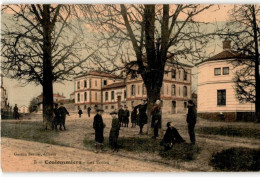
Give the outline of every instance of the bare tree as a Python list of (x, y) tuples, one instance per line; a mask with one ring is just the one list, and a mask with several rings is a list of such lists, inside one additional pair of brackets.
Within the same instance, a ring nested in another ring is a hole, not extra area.
[[(165, 65), (170, 59), (167, 57), (172, 56), (171, 60), (176, 62), (182, 62), (184, 58), (187, 62), (196, 62), (196, 60), (202, 60), (202, 55), (205, 55), (205, 49), (211, 36), (202, 29), (206, 27), (206, 23), (195, 21), (195, 17), (212, 6), (208, 5), (203, 6), (195, 5), (170, 5), (166, 4), (162, 5), (122, 5), (93, 5), (81, 6), (83, 11), (92, 23), (95, 30), (100, 32), (97, 38), (106, 42), (109, 49), (109, 56), (101, 58), (99, 63), (105, 70), (109, 66), (105, 66), (107, 59), (112, 59), (112, 63), (115, 70), (126, 68), (128, 74), (134, 76), (141, 75), (147, 90), (148, 104), (148, 117), (152, 106), (156, 99), (160, 99), (160, 90), (162, 86)], [(121, 63), (115, 60), (120, 59)], [(148, 124), (151, 118), (148, 118)]]
[[(33, 82), (33, 83), (42, 85), (43, 89), (43, 121), (47, 129), (51, 125), (53, 105), (53, 82), (61, 82), (64, 80), (70, 80), (70, 76), (83, 72), (87, 67), (86, 62), (94, 53), (84, 42), (83, 33), (79, 21), (75, 21), (77, 16), (77, 12), (73, 6), (69, 5), (57, 5), (43, 4), (45, 5), (33, 4), (29, 5), (24, 4), (20, 5), (6, 5), (2, 6), (2, 22), (3, 20), (2, 28), (2, 61), (1, 68), (7, 77), (20, 80), (24, 84)], [(86, 51), (87, 56), (83, 58), (80, 56), (83, 47)]]
[(259, 52), (260, 32), (260, 5), (235, 5), (233, 9), (230, 12), (230, 22), (227, 23), (227, 31), (225, 35), (228, 38), (234, 43), (232, 48), (241, 53), (245, 57), (244, 61), (240, 59), (234, 62), (233, 61), (234, 67), (240, 67), (240, 70), (237, 71), (234, 80), (235, 80), (237, 96), (240, 101), (251, 102), (255, 103), (255, 113), (256, 121), (260, 123), (260, 97), (259, 64)]

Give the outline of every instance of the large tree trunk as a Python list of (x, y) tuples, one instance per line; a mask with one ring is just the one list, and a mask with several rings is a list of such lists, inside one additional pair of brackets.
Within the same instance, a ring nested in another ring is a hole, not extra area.
[(255, 55), (255, 80), (256, 84), (255, 89), (255, 114), (256, 122), (260, 123), (260, 92), (259, 85), (260, 87), (259, 73), (259, 57), (258, 40), (258, 29), (256, 20), (255, 7), (256, 6), (252, 5), (253, 24), (254, 37)]
[(46, 130), (51, 128), (52, 126), (53, 112), (53, 82), (52, 65), (51, 44), (51, 33), (50, 12), (50, 5), (43, 5), (43, 33), (44, 31), (43, 38), (44, 36), (43, 43), (43, 84), (42, 82), (43, 90), (43, 122), (46, 129)]

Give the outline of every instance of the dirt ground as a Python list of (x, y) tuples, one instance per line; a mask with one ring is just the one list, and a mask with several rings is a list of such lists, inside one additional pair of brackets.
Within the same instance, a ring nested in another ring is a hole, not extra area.
[[(52, 137), (53, 141), (58, 145), (53, 145), (29, 141), (19, 140), (21, 138), (11, 139), (5, 135), (2, 139), (2, 167), (3, 171), (99, 171), (101, 172), (106, 171), (135, 172), (140, 171), (161, 172), (165, 171), (169, 172), (190, 171), (214, 171), (213, 167), (209, 165), (209, 160), (213, 154), (227, 148), (234, 147), (260, 148), (260, 140), (255, 138), (245, 137), (234, 137), (218, 135), (196, 134), (197, 141), (197, 145), (201, 150), (195, 159), (191, 161), (175, 160), (168, 160), (160, 156), (157, 150), (152, 153), (144, 151), (141, 152), (129, 151), (122, 149), (117, 153), (113, 153), (107, 148), (105, 152), (97, 154), (93, 152), (94, 148), (94, 133), (92, 126), (94, 114), (89, 118), (85, 113), (80, 119), (77, 114), (73, 114), (67, 117), (66, 126), (68, 131), (60, 131)], [(163, 134), (166, 129), (166, 123), (171, 120), (184, 139), (189, 143), (189, 137), (187, 131), (187, 127), (185, 119), (185, 115), (178, 114), (178, 115), (163, 116), (163, 130), (159, 139), (162, 139)], [(212, 127), (227, 126), (247, 128), (253, 128), (260, 132), (260, 125), (255, 123), (235, 122), (215, 122), (202, 119), (199, 118), (197, 123), (196, 128), (205, 127)], [(38, 115), (32, 115), (19, 121), (11, 120), (2, 120), (2, 128), (11, 127), (17, 132), (22, 125), (33, 122), (41, 122), (42, 118)], [(151, 138), (151, 135), (138, 135), (139, 129), (137, 125), (135, 128), (128, 127), (128, 128), (123, 127), (120, 131), (120, 138)], [(104, 132), (105, 139), (108, 139), (111, 123), (111, 116), (104, 113), (103, 118), (106, 125)], [(52, 161), (82, 161), (84, 164), (45, 164), (45, 160)], [(28, 156), (29, 151), (33, 154), (40, 154), (48, 153), (47, 156)], [(84, 141), (93, 142), (93, 145), (87, 146)], [(15, 153), (24, 155), (13, 155)], [(145, 125), (144, 129), (148, 128)], [(55, 154), (53, 156), (49, 154)], [(59, 146), (59, 144), (64, 146)]]

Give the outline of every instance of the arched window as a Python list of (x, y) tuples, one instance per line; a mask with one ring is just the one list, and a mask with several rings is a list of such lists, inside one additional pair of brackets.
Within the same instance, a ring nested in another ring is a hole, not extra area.
[(87, 92), (85, 92), (84, 95), (84, 101), (87, 101)]
[(78, 102), (80, 102), (80, 93), (77, 94), (78, 98), (77, 96), (78, 99)]
[(185, 85), (183, 88), (183, 96), (186, 97), (187, 97), (187, 87)]
[(174, 83), (172, 86), (171, 95), (174, 96), (176, 95), (176, 87)]

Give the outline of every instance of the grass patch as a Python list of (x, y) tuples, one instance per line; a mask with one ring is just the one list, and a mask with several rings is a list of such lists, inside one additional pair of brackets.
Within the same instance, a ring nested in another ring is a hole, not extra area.
[(260, 139), (260, 131), (256, 129), (243, 128), (235, 127), (202, 127), (197, 129), (196, 128), (196, 132), (204, 134), (219, 135), (228, 136), (245, 137), (251, 138)]
[(260, 149), (239, 148), (238, 148), (229, 148), (231, 149), (224, 150), (221, 152), (212, 155), (212, 160), (211, 158), (210, 165), (212, 165), (216, 170), (229, 171), (259, 171), (260, 169)]
[(59, 134), (59, 132), (53, 131), (47, 131), (43, 129), (42, 122), (22, 122), (16, 121), (18, 122), (2, 122), (1, 125), (1, 136), (11, 138), (38, 142), (56, 145), (68, 146), (66, 144), (54, 141), (54, 138), (58, 136)]
[(195, 160), (200, 152), (201, 152), (201, 148), (198, 147), (198, 146), (185, 143), (181, 143), (183, 144), (175, 144), (171, 150), (167, 151), (161, 151), (160, 153), (161, 157), (162, 157), (168, 160), (181, 160), (188, 161)]

